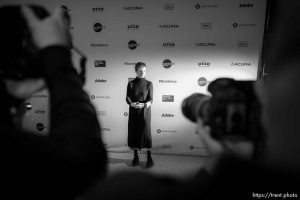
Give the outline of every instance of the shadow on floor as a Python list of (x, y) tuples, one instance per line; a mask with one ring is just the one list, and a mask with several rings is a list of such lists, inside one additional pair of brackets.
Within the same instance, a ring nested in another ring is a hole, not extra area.
[[(136, 168), (134, 167), (133, 167), (131, 163), (133, 161), (130, 159), (123, 159), (113, 158), (109, 158), (109, 164), (119, 164), (121, 163), (126, 164), (127, 167), (129, 167)], [(140, 162), (139, 166), (136, 167), (140, 167), (142, 169), (149, 169), (146, 166), (146, 161), (140, 161), (139, 164)]]

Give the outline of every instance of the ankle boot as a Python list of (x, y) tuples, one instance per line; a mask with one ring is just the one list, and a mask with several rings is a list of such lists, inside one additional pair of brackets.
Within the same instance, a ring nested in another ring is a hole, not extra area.
[(136, 166), (139, 165), (139, 158), (137, 153), (135, 151), (134, 155), (134, 159), (132, 161), (132, 166)]
[(153, 166), (154, 164), (151, 154), (151, 151), (148, 151), (147, 154), (147, 160), (146, 167), (149, 168)]

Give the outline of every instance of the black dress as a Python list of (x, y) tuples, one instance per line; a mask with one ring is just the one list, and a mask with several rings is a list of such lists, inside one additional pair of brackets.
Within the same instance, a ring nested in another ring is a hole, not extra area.
[[(134, 108), (130, 106), (129, 110), (128, 133), (128, 146), (131, 148), (139, 148), (137, 149), (146, 148), (152, 148), (151, 129), (151, 107), (138, 109)], [(132, 103), (137, 102), (143, 103), (150, 102), (152, 103), (153, 99), (153, 87), (152, 83), (144, 78), (136, 78), (129, 82), (127, 86), (127, 91), (126, 100), (129, 105)]]

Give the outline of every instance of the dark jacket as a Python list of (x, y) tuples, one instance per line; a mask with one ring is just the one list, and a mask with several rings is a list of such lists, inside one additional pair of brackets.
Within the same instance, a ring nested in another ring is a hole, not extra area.
[(39, 52), (39, 57), (44, 67), (46, 81), (50, 94), (50, 131), (49, 136), (42, 136), (15, 130), (12, 125), (10, 117), (8, 113), (12, 98), (6, 93), (5, 88), (1, 84), (1, 95), (3, 95), (0, 100), (2, 105), (1, 120), (2, 150), (1, 154), (2, 172), (1, 179), (4, 189), (13, 200), (19, 197), (23, 199), (72, 199), (81, 194), (92, 184), (94, 180), (99, 180), (106, 172), (107, 154), (101, 139), (101, 133), (95, 110), (89, 100), (88, 95), (82, 90), (82, 83), (71, 63), (71, 55), (69, 49), (59, 46), (52, 46), (44, 49)]

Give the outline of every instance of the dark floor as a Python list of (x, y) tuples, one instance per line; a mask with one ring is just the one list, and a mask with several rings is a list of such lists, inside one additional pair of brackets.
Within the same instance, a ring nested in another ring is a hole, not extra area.
[(140, 165), (135, 167), (131, 167), (131, 162), (133, 158), (133, 153), (122, 153), (108, 152), (109, 160), (109, 175), (112, 175), (117, 172), (123, 171), (136, 170), (157, 174), (168, 175), (173, 176), (177, 178), (184, 178), (182, 179), (188, 178), (194, 175), (200, 168), (204, 166), (209, 159), (209, 157), (199, 156), (191, 156), (173, 155), (169, 155), (153, 154), (152, 156), (155, 164), (152, 168), (146, 169), (146, 154), (139, 154), (140, 161)]

